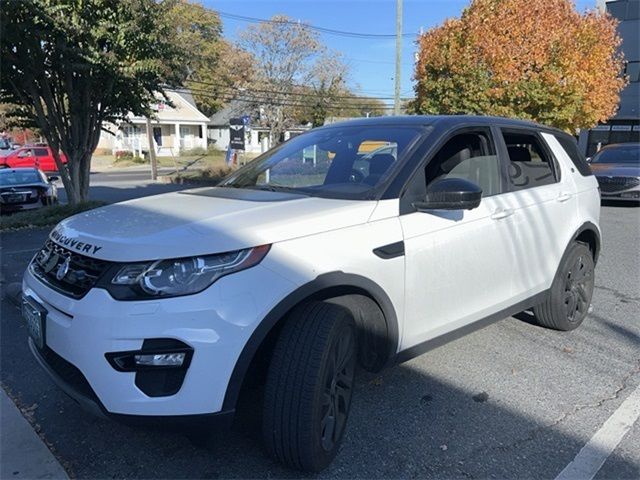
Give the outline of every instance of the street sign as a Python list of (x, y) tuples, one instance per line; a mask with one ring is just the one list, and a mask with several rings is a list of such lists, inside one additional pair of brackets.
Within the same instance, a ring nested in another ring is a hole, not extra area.
[(242, 118), (231, 118), (230, 121), (230, 145), (229, 143), (230, 148), (238, 150), (245, 150), (245, 126)]

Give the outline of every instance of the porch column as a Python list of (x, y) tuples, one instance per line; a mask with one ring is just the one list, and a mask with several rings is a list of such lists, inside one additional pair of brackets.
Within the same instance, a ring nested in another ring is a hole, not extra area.
[(202, 130), (201, 147), (205, 149), (206, 150), (207, 149), (208, 141), (208, 136), (207, 123), (203, 123), (199, 126)]
[(175, 133), (173, 149), (174, 150), (174, 154), (178, 154), (179, 153), (181, 149), (180, 142), (180, 123), (176, 122), (175, 125)]

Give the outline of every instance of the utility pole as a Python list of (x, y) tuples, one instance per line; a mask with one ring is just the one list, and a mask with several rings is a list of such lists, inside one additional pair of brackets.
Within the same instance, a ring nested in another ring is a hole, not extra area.
[(155, 181), (157, 178), (157, 164), (155, 150), (153, 142), (153, 139), (151, 123), (149, 117), (146, 117), (146, 129), (148, 144), (150, 161), (151, 165), (151, 179)]
[(401, 112), (400, 90), (401, 92), (401, 58), (402, 36), (402, 14), (403, 0), (396, 0), (396, 54), (395, 77), (394, 114), (398, 116)]

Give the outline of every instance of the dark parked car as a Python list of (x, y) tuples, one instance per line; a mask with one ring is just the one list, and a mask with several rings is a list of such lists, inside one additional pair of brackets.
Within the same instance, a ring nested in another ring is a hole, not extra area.
[(635, 201), (640, 201), (640, 143), (610, 144), (601, 149), (591, 160), (591, 168), (599, 183), (602, 199), (609, 199)]
[(25, 210), (36, 209), (46, 205), (56, 204), (58, 202), (57, 189), (54, 183), (59, 177), (54, 176), (48, 177), (40, 170), (33, 168), (21, 168), (17, 169), (6, 169), (0, 170), (0, 213), (12, 213)]
[[(52, 149), (45, 145), (38, 145), (34, 146), (29, 146), (21, 147), (16, 150), (12, 151), (0, 159), (0, 168), (5, 167), (11, 168), (28, 167), (34, 167), (44, 171), (48, 171), (52, 172), (58, 170), (53, 156)], [(67, 157), (60, 151), (61, 159), (63, 164), (67, 164)]]

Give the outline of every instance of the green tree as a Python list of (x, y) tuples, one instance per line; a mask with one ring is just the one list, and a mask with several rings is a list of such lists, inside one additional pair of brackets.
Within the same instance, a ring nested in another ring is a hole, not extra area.
[[(75, 203), (88, 199), (91, 156), (97, 145), (103, 123), (121, 120), (130, 112), (138, 116), (151, 115), (150, 105), (156, 102), (155, 94), (162, 93), (165, 85), (180, 86), (185, 76), (184, 58), (189, 54), (174, 42), (175, 30), (169, 21), (169, 13), (174, 3), (167, 0), (26, 0), (2, 3), (0, 52), (2, 64), (2, 75), (0, 79), (0, 101), (19, 105), (19, 120), (25, 123), (35, 123), (54, 151), (57, 165), (70, 202)], [(58, 151), (65, 152), (69, 164), (64, 169)]]
[(233, 44), (221, 39), (217, 43), (219, 51), (216, 61), (205, 64), (191, 75), (186, 83), (192, 92), (198, 108), (206, 115), (210, 116), (228, 103), (232, 99), (236, 97), (238, 92), (242, 92), (254, 85), (255, 77), (254, 69), (255, 61), (251, 54)]
[(195, 1), (177, 0), (169, 12), (169, 22), (175, 29), (175, 43), (181, 46), (185, 53), (183, 61), (188, 74), (185, 84), (192, 92), (198, 108), (208, 117), (223, 106), (233, 87), (241, 86), (251, 76), (252, 66), (250, 55), (233, 46), (221, 38), (222, 26), (219, 16), (215, 11), (207, 8)]
[(621, 41), (616, 32), (616, 21), (609, 16), (591, 12), (581, 15), (570, 0), (474, 0), (459, 19), (451, 19), (427, 32), (418, 39), (419, 48), (415, 74), (416, 98), (411, 107), (416, 113), (441, 114), (465, 113), (506, 116), (528, 119), (555, 126), (568, 131), (590, 127), (612, 116), (616, 110), (620, 91), (626, 82), (620, 77), (623, 57), (617, 52)]

